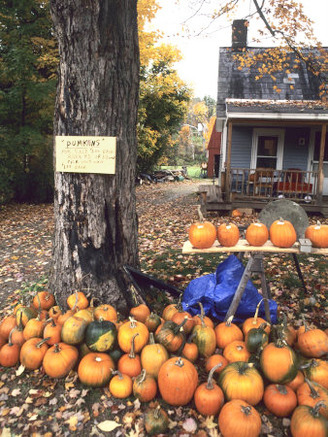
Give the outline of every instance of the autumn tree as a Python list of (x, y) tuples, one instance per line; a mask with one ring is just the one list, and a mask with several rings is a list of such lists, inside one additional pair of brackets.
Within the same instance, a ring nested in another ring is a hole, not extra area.
[(53, 110), (55, 95), (57, 60), (56, 45), (51, 32), (49, 9), (47, 2), (32, 0), (18, 0), (14, 2), (3, 0), (0, 6), (0, 150), (0, 203), (10, 200), (13, 196), (17, 201), (48, 201), (52, 199), (52, 140)]
[(60, 305), (65, 305), (67, 296), (75, 290), (89, 291), (101, 301), (111, 303), (121, 310), (127, 309), (123, 294), (127, 284), (121, 268), (125, 264), (138, 267), (137, 225), (135, 187), (137, 148), (136, 132), (139, 84), (139, 57), (136, 0), (90, 1), (50, 0), (51, 13), (59, 48), (60, 61), (54, 127), (55, 135), (94, 136), (108, 136), (117, 137), (116, 174), (72, 173), (55, 172), (55, 221), (54, 266), (51, 281), (51, 286)]
[(181, 54), (175, 46), (161, 42), (162, 36), (158, 31), (149, 31), (146, 26), (154, 17), (158, 9), (158, 1), (138, 0), (138, 17), (141, 67), (138, 121), (138, 156), (137, 163), (138, 171), (149, 171), (162, 160), (165, 155), (175, 151), (176, 144), (175, 137), (186, 114), (191, 95), (191, 91), (179, 77), (175, 67), (176, 63), (181, 60)]

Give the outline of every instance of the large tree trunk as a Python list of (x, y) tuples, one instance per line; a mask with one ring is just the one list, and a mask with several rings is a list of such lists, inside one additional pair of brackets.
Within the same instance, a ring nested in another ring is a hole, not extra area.
[(116, 175), (65, 173), (55, 172), (55, 222), (54, 269), (50, 283), (59, 304), (65, 306), (67, 296), (75, 290), (89, 291), (103, 303), (111, 303), (122, 311), (126, 306), (122, 291), (126, 285), (121, 269), (123, 264), (138, 266), (137, 229), (135, 190), (135, 174), (137, 150), (136, 131), (139, 79), (139, 57), (137, 23), (137, 0), (51, 0), (51, 12), (59, 45), (60, 61), (54, 129), (56, 135), (117, 136)]

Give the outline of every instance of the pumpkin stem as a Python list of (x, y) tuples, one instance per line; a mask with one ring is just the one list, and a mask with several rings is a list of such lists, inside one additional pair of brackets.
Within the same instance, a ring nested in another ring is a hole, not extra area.
[(318, 392), (314, 387), (312, 383), (309, 379), (305, 378), (305, 381), (308, 385), (310, 389), (310, 396), (314, 399), (319, 398), (317, 397), (321, 397), (320, 396)]
[(159, 415), (161, 407), (162, 406), (158, 405), (155, 410), (154, 413), (154, 417), (156, 420), (159, 419), (160, 413)]
[(118, 375), (118, 376), (120, 380), (123, 379), (124, 379), (122, 374), (119, 370), (115, 370), (111, 369), (112, 371), (112, 375)]
[[(58, 343), (55, 343), (54, 353), (59, 353), (61, 350)], [(49, 337), (45, 339), (44, 340), (39, 342), (36, 346), (36, 347), (40, 348), (43, 343), (50, 339), (50, 337)]]
[(130, 328), (136, 328), (137, 324), (136, 326), (136, 321), (133, 317), (129, 317), (130, 323)]
[(175, 365), (177, 365), (179, 367), (183, 367), (184, 365), (184, 363), (181, 357), (179, 357), (175, 363)]
[(74, 305), (72, 309), (72, 311), (75, 311), (77, 309), (78, 299), (78, 291), (76, 290), (74, 291), (75, 297), (75, 301)]
[(201, 302), (198, 302), (199, 308), (200, 306), (200, 310), (201, 312), (200, 313), (203, 318), (205, 315), (203, 306)]
[(276, 387), (279, 392), (280, 393), (284, 395), (288, 395), (286, 394), (288, 393), (285, 385), (277, 384), (276, 383)]
[(305, 328), (305, 332), (309, 331), (310, 329), (305, 319), (304, 314), (301, 315), (301, 316), (303, 323), (303, 324)]
[(250, 406), (241, 406), (241, 411), (247, 416), (251, 415), (252, 413), (252, 407)]
[(231, 324), (234, 317), (234, 315), (231, 315), (227, 320), (225, 324), (227, 327), (231, 327)]
[(191, 319), (187, 316), (185, 316), (182, 322), (179, 324), (174, 328), (173, 329), (174, 334), (177, 334), (179, 331), (183, 331), (183, 327), (188, 320), (189, 320)]
[(323, 400), (319, 400), (311, 410), (311, 414), (315, 417), (319, 417), (320, 415), (319, 410), (322, 408), (327, 408), (326, 404)]
[(140, 374), (140, 375), (137, 376), (136, 381), (138, 384), (142, 384), (146, 378), (146, 370), (144, 369), (143, 368)]
[(214, 388), (213, 379), (214, 372), (223, 365), (222, 362), (220, 362), (212, 368), (211, 369), (208, 376), (206, 388), (209, 390), (212, 390)]
[(269, 300), (266, 298), (262, 298), (259, 302), (256, 307), (256, 310), (254, 314), (253, 321), (254, 326), (257, 323), (258, 315), (261, 303), (265, 300)]
[(151, 332), (149, 334), (149, 344), (155, 344), (155, 339), (154, 334), (155, 333)]
[(21, 333), (24, 329), (24, 326), (22, 322), (22, 317), (23, 313), (21, 312), (20, 311), (19, 320), (19, 324), (18, 324), (17, 328)]
[(12, 336), (15, 329), (15, 327), (12, 329), (11, 330), (9, 334), (8, 341), (8, 346), (11, 346), (9, 347), (13, 346), (12, 340)]
[(131, 345), (131, 349), (129, 354), (129, 358), (134, 359), (136, 358), (135, 351), (135, 338), (140, 334), (138, 333), (137, 333), (132, 336)]

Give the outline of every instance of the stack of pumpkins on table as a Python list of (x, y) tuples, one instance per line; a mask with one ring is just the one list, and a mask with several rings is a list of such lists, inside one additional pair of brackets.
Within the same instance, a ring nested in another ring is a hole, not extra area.
[(261, 433), (261, 415), (255, 407), (265, 408), (277, 417), (291, 417), (291, 432), (294, 437), (304, 436), (311, 437), (328, 436), (328, 390), (328, 364), (325, 358), (328, 352), (328, 332), (305, 323), (297, 330), (283, 318), (279, 324), (272, 326), (258, 315), (259, 304), (254, 315), (238, 325), (233, 322), (233, 316), (225, 322), (215, 322), (204, 314), (203, 307), (199, 303), (199, 313), (193, 316), (182, 309), (181, 303), (172, 303), (166, 306), (160, 315), (150, 311), (146, 304), (137, 304), (125, 319), (111, 305), (103, 304), (94, 307), (82, 292), (75, 292), (66, 300), (70, 309), (64, 312), (57, 306), (53, 295), (47, 291), (39, 291), (33, 299), (31, 306), (17, 305), (12, 314), (5, 317), (0, 323), (0, 365), (6, 367), (17, 366), (20, 362), (28, 371), (42, 368), (45, 374), (52, 378), (62, 378), (76, 369), (80, 382), (90, 387), (108, 387), (112, 396), (121, 399), (132, 396), (145, 403), (158, 399), (151, 405), (146, 405), (144, 417), (146, 432), (151, 435), (168, 431), (169, 419), (164, 405), (183, 406), (188, 404), (203, 416), (218, 416), (218, 428), (224, 437), (257, 436)]
[[(202, 220), (192, 224), (189, 229), (189, 240), (193, 247), (197, 249), (207, 249), (213, 246), (216, 240), (224, 247), (231, 247), (236, 246), (240, 238), (240, 234), (238, 226), (232, 222), (222, 223), (217, 227), (211, 222)], [(280, 218), (272, 223), (269, 230), (266, 225), (258, 221), (251, 223), (246, 230), (245, 237), (250, 246), (263, 246), (269, 239), (274, 246), (281, 248), (288, 248), (293, 246), (297, 239), (297, 235), (294, 226), (290, 221)], [(328, 248), (328, 225), (322, 225), (319, 221), (315, 224), (309, 225), (305, 232), (305, 238), (309, 238), (314, 248)]]

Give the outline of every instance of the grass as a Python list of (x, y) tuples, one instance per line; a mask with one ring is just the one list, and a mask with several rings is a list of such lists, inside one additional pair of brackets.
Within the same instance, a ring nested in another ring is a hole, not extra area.
[[(193, 179), (201, 179), (201, 169), (200, 164), (198, 165), (194, 165), (188, 166), (187, 164), (187, 172), (189, 177)], [(161, 169), (167, 169), (171, 170), (175, 169), (179, 169), (182, 167), (180, 166), (161, 166)]]

